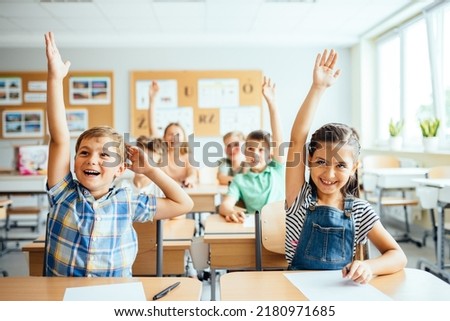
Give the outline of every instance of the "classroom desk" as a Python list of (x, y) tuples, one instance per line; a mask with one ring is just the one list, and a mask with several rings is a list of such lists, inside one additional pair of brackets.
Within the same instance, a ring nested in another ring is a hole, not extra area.
[[(403, 167), (399, 168), (372, 168), (364, 170), (363, 181), (364, 186), (368, 186), (368, 190), (377, 190), (377, 205), (382, 203), (383, 193), (389, 191), (408, 191), (406, 190), (414, 191), (417, 185), (414, 179), (425, 178), (429, 169), (425, 168), (409, 167)], [(411, 237), (409, 229), (409, 222), (406, 220), (406, 229), (404, 237), (400, 241), (410, 241), (420, 246), (423, 244), (419, 241), (415, 240)], [(380, 218), (383, 218), (382, 206), (379, 205), (379, 212)]]
[[(163, 228), (163, 275), (181, 275), (185, 274), (185, 267), (184, 260), (185, 250), (190, 248), (195, 227), (195, 222), (191, 219), (176, 219), (164, 221)], [(29, 272), (30, 276), (42, 276), (44, 256), (44, 237), (41, 237), (36, 240), (22, 247), (22, 252), (28, 252), (29, 260)], [(146, 249), (140, 253), (139, 251), (133, 266), (133, 275), (156, 275), (156, 249)]]
[[(308, 300), (284, 275), (284, 273), (297, 273), (302, 271), (259, 271), (257, 272), (234, 272), (221, 276), (220, 281), (220, 286), (221, 300), (226, 301), (303, 301)], [(407, 268), (396, 273), (389, 275), (375, 277), (370, 283), (372, 285), (394, 300), (403, 301), (429, 301), (450, 300), (450, 285), (431, 274), (422, 270)]]
[(417, 266), (429, 269), (434, 273), (445, 279), (450, 283), (450, 273), (444, 270), (446, 269), (445, 260), (444, 241), (445, 235), (445, 209), (450, 208), (450, 179), (442, 179), (415, 179), (414, 181), (419, 184), (421, 187), (426, 189), (426, 193), (424, 192), (424, 196), (420, 197), (421, 203), (424, 202), (426, 208), (430, 207), (430, 203), (434, 203), (438, 210), (437, 221), (437, 251), (436, 255), (437, 257), (436, 264), (434, 264), (425, 259), (420, 259)]
[[(222, 269), (233, 270), (238, 269), (256, 269), (255, 248), (255, 230), (254, 225), (248, 226), (244, 224), (236, 223), (228, 223), (223, 216), (217, 214), (213, 214), (206, 219), (205, 226), (204, 242), (209, 244), (210, 252), (211, 284), (211, 299), (215, 300), (215, 269)], [(288, 263), (283, 255), (271, 252), (263, 248), (262, 251), (262, 266), (265, 268), (286, 268)]]
[(71, 277), (7, 277), (5, 278), (0, 278), (0, 301), (58, 301), (63, 300), (65, 289), (69, 287), (76, 287), (102, 285), (132, 282), (142, 282), (147, 300), (151, 300), (154, 295), (163, 289), (180, 280), (181, 284), (177, 288), (158, 301), (197, 301), (201, 299), (202, 286), (201, 282), (195, 279), (183, 277), (151, 277), (129, 278), (93, 278)]
[(224, 185), (212, 184), (201, 184), (190, 188), (184, 188), (187, 194), (191, 197), (194, 202), (194, 206), (191, 212), (207, 212), (216, 213), (216, 206), (220, 204), (222, 195), (226, 194), (228, 186)]
[[(37, 230), (39, 233), (40, 223), (39, 219), (41, 212), (45, 211), (44, 205), (46, 194), (46, 187), (47, 175), (19, 175), (15, 173), (11, 173), (9, 174), (0, 174), (0, 195), (4, 195), (10, 198), (13, 196), (36, 196), (37, 204), (36, 206), (24, 206), (26, 207), (19, 206), (10, 208), (7, 218), (7, 223), (8, 225), (10, 215), (14, 214), (37, 215)], [(7, 237), (5, 238), (9, 240), (15, 240)]]

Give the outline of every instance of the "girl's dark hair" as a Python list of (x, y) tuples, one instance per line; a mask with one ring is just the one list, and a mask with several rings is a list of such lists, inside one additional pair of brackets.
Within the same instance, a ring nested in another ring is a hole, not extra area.
[[(353, 154), (355, 163), (358, 160), (360, 152), (359, 136), (355, 129), (347, 125), (339, 123), (329, 123), (324, 125), (314, 132), (309, 143), (308, 148), (309, 155), (312, 156), (317, 149), (321, 147), (322, 143), (326, 143), (330, 142), (334, 144), (338, 144), (341, 146), (348, 145), (353, 147)], [(350, 176), (348, 182), (341, 190), (344, 197), (349, 196), (359, 197), (358, 170), (356, 170), (353, 176)], [(316, 187), (310, 177), (310, 186)]]

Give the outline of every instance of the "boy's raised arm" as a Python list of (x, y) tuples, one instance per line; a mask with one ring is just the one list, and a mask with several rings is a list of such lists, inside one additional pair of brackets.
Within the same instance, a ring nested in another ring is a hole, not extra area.
[(275, 83), (272, 83), (271, 79), (264, 76), (264, 79), (262, 89), (262, 93), (267, 103), (269, 110), (270, 119), (272, 135), (273, 151), (273, 158), (278, 162), (283, 164), (285, 162), (285, 158), (282, 154), (281, 145), (283, 143), (283, 139), (280, 120), (278, 112), (278, 108), (276, 104), (275, 97)]
[(48, 67), (47, 80), (47, 117), (50, 135), (48, 169), (48, 186), (51, 188), (64, 178), (70, 170), (70, 136), (67, 124), (63, 92), (63, 78), (67, 75), (70, 65), (69, 61), (63, 62), (55, 42), (54, 36), (52, 32), (45, 33), (46, 54)]
[(291, 132), (290, 143), (286, 168), (286, 201), (288, 208), (292, 205), (300, 190), (305, 181), (305, 162), (307, 161), (304, 148), (313, 119), (315, 113), (321, 97), (327, 88), (333, 84), (340, 74), (340, 70), (333, 70), (337, 61), (338, 56), (336, 52), (332, 49), (329, 54), (326, 49), (322, 55), (318, 54), (315, 62), (313, 74), (313, 82), (309, 91), (299, 110), (294, 122)]

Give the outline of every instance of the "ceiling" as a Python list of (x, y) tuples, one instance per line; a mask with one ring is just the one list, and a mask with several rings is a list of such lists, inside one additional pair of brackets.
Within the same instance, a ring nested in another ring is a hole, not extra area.
[(391, 22), (396, 19), (404, 19), (418, 12), (432, 1), (384, 0), (320, 0), (312, 1), (290, 0), (0, 0), (0, 47), (28, 47), (41, 46), (43, 35), (46, 31), (54, 31), (60, 46), (92, 47), (105, 46), (198, 46), (253, 45), (313, 45), (324, 44), (338, 46), (350, 46), (358, 41), (361, 35), (374, 30), (377, 26)]

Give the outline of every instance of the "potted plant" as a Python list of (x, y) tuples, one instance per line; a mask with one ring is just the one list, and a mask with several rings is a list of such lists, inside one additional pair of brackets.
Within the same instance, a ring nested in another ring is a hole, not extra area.
[(419, 124), (420, 126), (423, 138), (424, 150), (427, 152), (437, 150), (438, 144), (438, 138), (437, 136), (438, 130), (440, 126), (440, 120), (437, 118), (428, 118), (426, 119), (420, 120)]
[(402, 145), (402, 139), (401, 134), (404, 124), (403, 120), (400, 120), (396, 122), (395, 123), (393, 119), (391, 119), (389, 125), (390, 141), (389, 139), (390, 147), (390, 148), (396, 150), (401, 149)]

